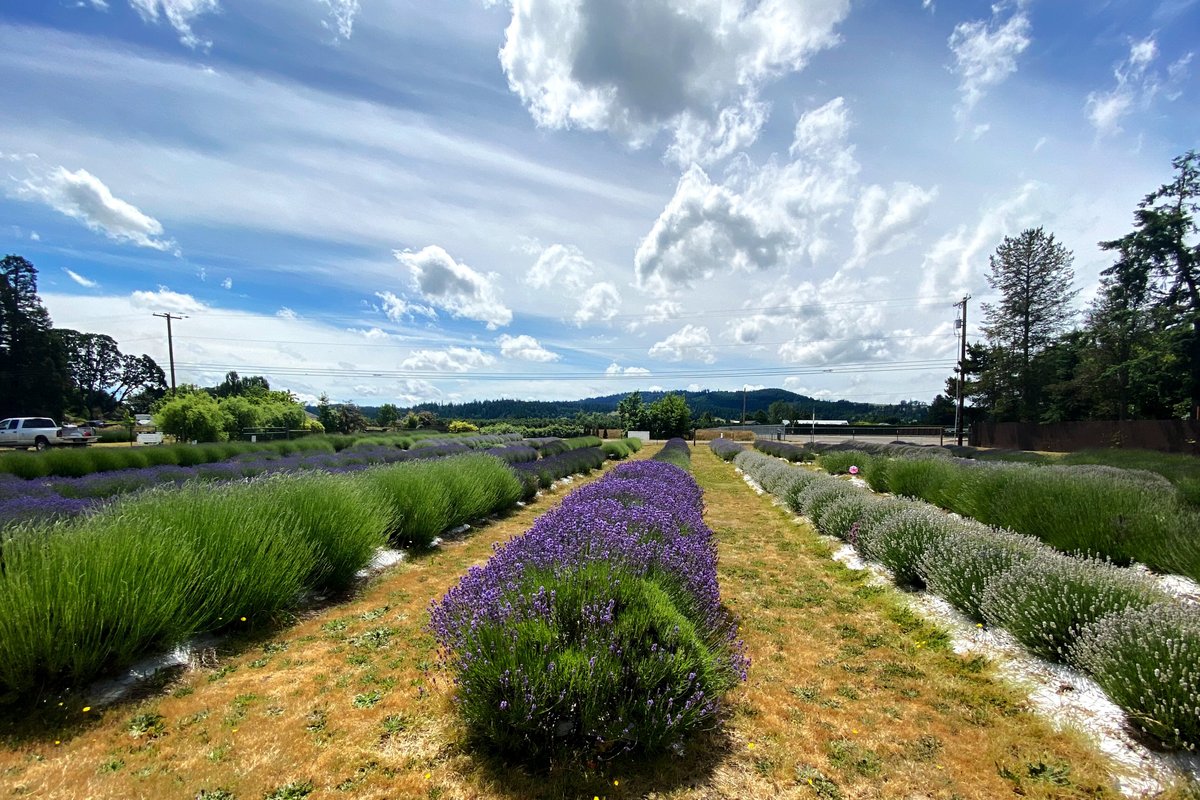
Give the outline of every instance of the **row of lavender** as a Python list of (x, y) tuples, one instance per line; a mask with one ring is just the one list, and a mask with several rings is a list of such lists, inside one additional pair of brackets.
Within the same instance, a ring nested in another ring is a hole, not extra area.
[[(356, 472), (373, 465), (439, 458), (476, 451), (493, 455), (517, 468), (521, 476), (532, 472), (538, 480), (525, 480), (527, 499), (554, 479), (573, 473), (592, 469), (604, 462), (604, 455), (593, 444), (594, 437), (580, 437), (576, 440), (556, 440), (562, 444), (541, 451), (559, 454), (539, 460), (539, 450), (508, 435), (425, 440), (410, 449), (364, 441), (342, 450), (303, 450), (285, 454), (271, 448), (242, 453), (223, 461), (185, 466), (173, 464), (95, 472), (78, 477), (55, 477), (26, 480), (11, 474), (0, 474), (0, 527), (21, 523), (72, 517), (118, 497), (158, 486), (178, 486), (192, 482), (227, 482), (271, 474), (310, 471), (335, 473)], [(531, 468), (523, 465), (541, 462)]]
[(735, 456), (736, 465), (795, 512), (809, 518), (820, 532), (847, 540), (866, 558), (888, 567), (899, 584), (936, 592), (973, 620), (1005, 629), (1034, 653), (1048, 659), (1071, 664), (1091, 675), (1138, 727), (1170, 745), (1193, 749), (1200, 744), (1200, 609), (1160, 590), (1151, 576), (1097, 560), (1068, 556), (1029, 536), (948, 515), (929, 504), (897, 498), (884, 498), (846, 482), (751, 450)]
[(608, 757), (624, 752), (652, 752), (679, 745), (685, 735), (715, 718), (723, 694), (746, 677), (747, 663), (734, 621), (720, 602), (715, 537), (702, 518), (702, 492), (686, 470), (658, 460), (619, 465), (601, 480), (570, 493), (559, 507), (544, 514), (530, 530), (499, 549), (484, 566), (473, 568), (431, 609), (431, 628), (442, 648), (442, 664), (454, 674), (457, 704), (472, 732), (505, 755), (531, 760)]
[(1157, 571), (1182, 574), (1200, 582), (1200, 515), (1164, 476), (1148, 471), (1091, 464), (1040, 466), (1035, 464), (956, 458), (948, 448), (892, 444), (845, 443), (814, 448), (767, 440), (754, 442), (755, 449), (793, 462), (818, 460), (821, 467), (838, 474), (855, 465), (873, 489), (922, 500), (979, 521), (1034, 536), (1060, 551), (1091, 553), (1123, 565), (1137, 561)]

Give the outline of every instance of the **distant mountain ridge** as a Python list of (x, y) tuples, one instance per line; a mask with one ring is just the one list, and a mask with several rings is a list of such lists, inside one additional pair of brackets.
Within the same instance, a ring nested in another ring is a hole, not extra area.
[[(781, 402), (793, 405), (799, 418), (835, 419), (881, 421), (895, 418), (905, 422), (921, 422), (928, 410), (928, 404), (920, 401), (904, 401), (898, 404), (881, 405), (841, 400), (821, 400), (776, 387), (745, 392), (745, 411), (748, 419), (760, 411), (766, 412), (773, 403)], [(507, 399), (472, 401), (461, 403), (422, 403), (412, 407), (413, 411), (430, 410), (443, 419), (488, 420), (572, 417), (579, 413), (614, 413), (617, 405), (629, 392), (567, 401), (546, 401)], [(727, 390), (681, 391), (641, 391), (643, 402), (650, 403), (669, 393), (683, 396), (694, 415), (699, 416), (707, 412), (714, 417), (730, 420), (741, 420), (743, 408), (743, 392)], [(372, 417), (378, 407), (363, 407), (362, 411)]]

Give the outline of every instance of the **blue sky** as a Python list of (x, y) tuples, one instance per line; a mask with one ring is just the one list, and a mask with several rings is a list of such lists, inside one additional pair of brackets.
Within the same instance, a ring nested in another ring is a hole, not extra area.
[(568, 398), (654, 388), (780, 386), (808, 394), (881, 403), (933, 398), (954, 366), (953, 302), (969, 291), (972, 336), (987, 299), (987, 258), (1004, 236), (1041, 224), (1072, 250), (1081, 310), (1109, 261), (1095, 243), (1127, 233), (1137, 201), (1169, 178), (1171, 158), (1200, 144), (1199, 3), (1194, 0), (1017, 0), (995, 3), (940, 0), (509, 0), (5, 0), (0, 21), (0, 251), (25, 255), (40, 269), (40, 292), (57, 326), (113, 334), (125, 352), (148, 353), (167, 367), (163, 311), (188, 316), (174, 325), (178, 380), (212, 384), (228, 370), (267, 375), (275, 387), (369, 405), (497, 397)]

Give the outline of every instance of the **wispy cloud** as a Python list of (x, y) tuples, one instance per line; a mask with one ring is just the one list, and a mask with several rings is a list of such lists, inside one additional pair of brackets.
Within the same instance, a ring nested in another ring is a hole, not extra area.
[(74, 282), (83, 287), (91, 289), (98, 288), (100, 284), (93, 280), (87, 278), (68, 268), (63, 268), (63, 270)]

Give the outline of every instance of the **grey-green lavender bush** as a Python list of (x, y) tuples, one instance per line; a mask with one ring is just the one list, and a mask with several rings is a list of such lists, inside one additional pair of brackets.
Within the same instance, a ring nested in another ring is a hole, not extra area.
[(866, 491), (861, 491), (839, 497), (824, 507), (819, 516), (812, 521), (820, 533), (846, 540), (855, 524), (859, 522), (867, 511), (868, 507), (877, 505), (880, 501)]
[(1200, 745), (1200, 615), (1195, 607), (1186, 607), (1178, 603), (1163, 603), (1141, 608), (1133, 608), (1111, 614), (1083, 627), (1069, 653), (1070, 661), (1089, 673), (1113, 701), (1125, 709), (1134, 723), (1148, 733), (1172, 745), (1194, 750)]
[(923, 587), (925, 583), (918, 565), (920, 560), (930, 547), (951, 535), (957, 523), (938, 510), (925, 505), (915, 505), (911, 507), (898, 509), (896, 513), (889, 514), (864, 530), (860, 529), (857, 539), (857, 546), (864, 557), (879, 562), (891, 570), (896, 582), (905, 586)]
[(1040, 554), (1049, 552), (1049, 548), (1035, 538), (965, 520), (950, 535), (932, 544), (919, 559), (918, 568), (929, 590), (945, 599), (972, 619), (982, 622), (983, 616), (980, 604), (984, 585), (992, 578)]
[(1054, 553), (1041, 553), (986, 581), (980, 604), (983, 617), (990, 624), (1005, 628), (1030, 650), (1051, 660), (1064, 661), (1082, 627), (1113, 613), (1145, 608), (1168, 599), (1146, 576), (1096, 560), (1074, 558)]
[(826, 476), (819, 476), (814, 480), (810, 482), (791, 498), (787, 501), (792, 510), (812, 520), (816, 519), (828, 505), (840, 498), (847, 495), (860, 493), (861, 491), (847, 481)]

